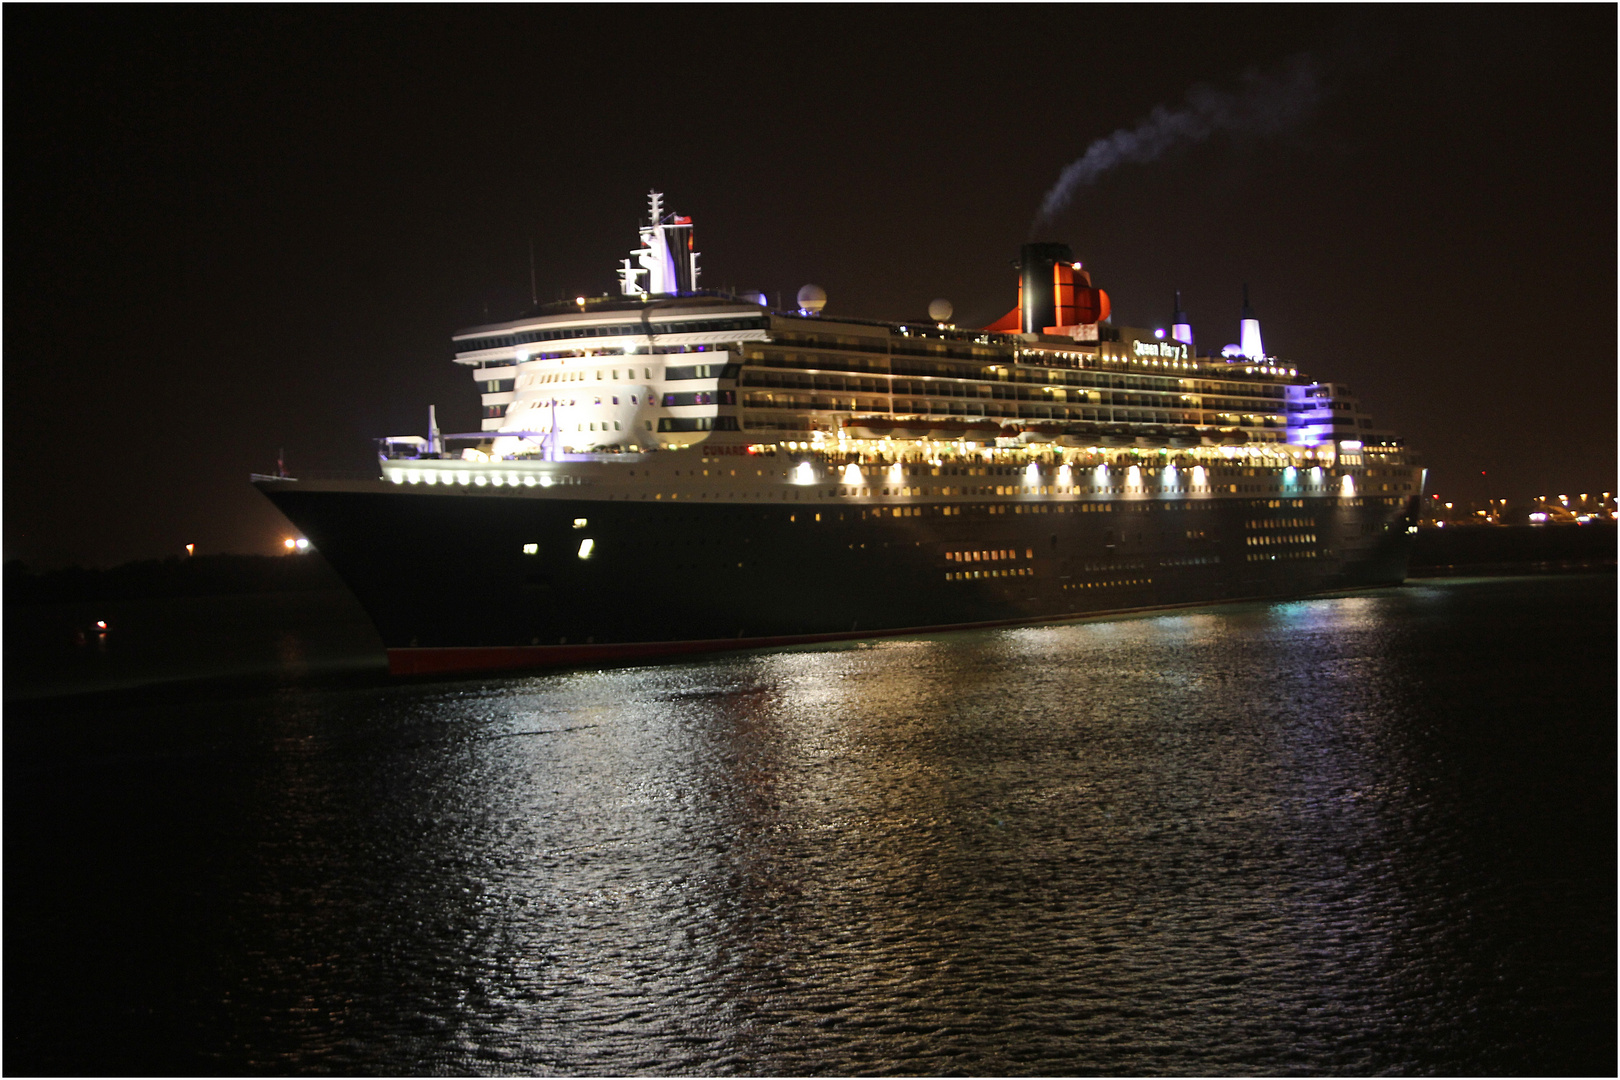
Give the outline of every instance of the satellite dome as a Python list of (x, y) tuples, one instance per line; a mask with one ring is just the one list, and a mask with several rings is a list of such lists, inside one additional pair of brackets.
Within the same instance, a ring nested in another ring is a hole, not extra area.
[(954, 311), (953, 305), (947, 300), (940, 297), (931, 302), (928, 308), (929, 317), (936, 322), (945, 322), (950, 319)]
[(825, 291), (819, 286), (812, 284), (807, 284), (798, 291), (796, 299), (801, 312), (812, 314), (819, 314), (825, 306), (827, 298)]

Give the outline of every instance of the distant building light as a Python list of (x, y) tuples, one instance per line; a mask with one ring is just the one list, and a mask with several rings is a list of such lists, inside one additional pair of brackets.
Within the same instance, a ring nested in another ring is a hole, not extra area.
[(586, 538), (582, 540), (578, 550), (578, 558), (585, 560), (591, 558), (594, 550), (594, 540), (590, 538)]

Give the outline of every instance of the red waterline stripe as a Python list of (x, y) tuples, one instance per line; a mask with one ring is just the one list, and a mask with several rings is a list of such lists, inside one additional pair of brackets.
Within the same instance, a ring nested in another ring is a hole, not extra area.
[(1319, 593), (1242, 597), (1064, 614), (1051, 616), (944, 625), (806, 635), (542, 646), (485, 646), (388, 648), (390, 674), (399, 676), (444, 674), (458, 672), (566, 666), (725, 651), (733, 651), (1014, 626), (1023, 626), (1160, 611), (1217, 606), (1221, 604), (1261, 601), (1277, 602), (1308, 597), (1321, 597), (1387, 587), (1387, 585), (1351, 586)]

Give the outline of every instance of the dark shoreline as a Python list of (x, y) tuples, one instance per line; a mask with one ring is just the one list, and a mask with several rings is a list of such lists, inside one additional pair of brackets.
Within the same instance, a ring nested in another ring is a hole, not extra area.
[(6, 562), (4, 569), (5, 607), (84, 602), (231, 595), (344, 588), (343, 583), (320, 554), (314, 553), (274, 556), (231, 554), (226, 553), (133, 561), (109, 568), (66, 567), (36, 572), (17, 559)]
[(1417, 577), (1457, 574), (1497, 574), (1595, 571), (1616, 566), (1616, 522), (1578, 524), (1424, 527), (1414, 536), (1408, 576)]

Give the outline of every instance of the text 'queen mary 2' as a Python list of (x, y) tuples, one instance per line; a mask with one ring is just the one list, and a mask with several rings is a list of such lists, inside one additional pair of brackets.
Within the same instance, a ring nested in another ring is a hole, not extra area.
[(1240, 344), (1200, 356), (1179, 301), (1170, 334), (1111, 325), (1108, 299), (1063, 244), (1024, 245), (1017, 308), (988, 328), (957, 327), (939, 300), (926, 321), (889, 323), (824, 316), (821, 290), (806, 287), (795, 311), (772, 310), (761, 296), (702, 291), (689, 219), (666, 213), (655, 194), (640, 245), (621, 266), (621, 296), (584, 299), (454, 335), (455, 356), (483, 392), (484, 431), (382, 439), (379, 476), (347, 480), (255, 476), (254, 482), (323, 553), (376, 622), (396, 674), (587, 662), (1041, 620), (1390, 584), (1402, 581), (1424, 474), (1393, 434), (1374, 428), (1344, 385), (1318, 381), (1262, 349), (1258, 323), (1245, 305)]

